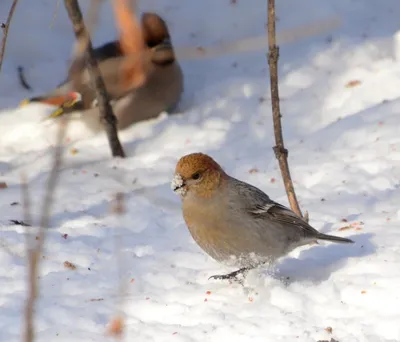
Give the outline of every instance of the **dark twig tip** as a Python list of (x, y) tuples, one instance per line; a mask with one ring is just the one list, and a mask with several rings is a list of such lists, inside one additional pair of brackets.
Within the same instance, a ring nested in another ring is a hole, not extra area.
[(24, 68), (22, 66), (18, 66), (17, 70), (18, 74), (19, 81), (22, 87), (27, 90), (32, 90), (31, 86), (30, 86), (26, 80), (24, 72)]

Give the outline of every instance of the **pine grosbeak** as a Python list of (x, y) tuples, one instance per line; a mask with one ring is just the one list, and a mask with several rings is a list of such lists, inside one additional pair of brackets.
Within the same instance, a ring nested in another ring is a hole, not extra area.
[(328, 235), (319, 232), (288, 208), (271, 200), (269, 196), (256, 187), (231, 177), (222, 169), (220, 165), (209, 156), (201, 153), (194, 153), (182, 157), (177, 164), (174, 178), (171, 185), (174, 192), (180, 195), (182, 200), (183, 217), (193, 238), (202, 249), (215, 260), (240, 267), (240, 270), (224, 275), (218, 275), (211, 277), (217, 279), (226, 279), (235, 278), (240, 274), (246, 274), (248, 270), (266, 263), (270, 263), (283, 256), (299, 246), (307, 244), (317, 239), (343, 243), (354, 243), (349, 239)]

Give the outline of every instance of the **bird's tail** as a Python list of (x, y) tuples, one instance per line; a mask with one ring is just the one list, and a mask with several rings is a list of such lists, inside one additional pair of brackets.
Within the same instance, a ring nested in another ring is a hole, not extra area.
[(63, 114), (72, 112), (78, 110), (83, 110), (83, 104), (82, 97), (78, 92), (59, 93), (57, 88), (57, 90), (44, 95), (31, 98), (23, 100), (20, 104), (20, 106), (24, 106), (30, 103), (39, 103), (57, 106), (57, 109), (50, 114), (48, 118), (55, 118)]
[(316, 238), (319, 240), (325, 240), (338, 243), (354, 243), (354, 241), (350, 239), (340, 237), (321, 233)]

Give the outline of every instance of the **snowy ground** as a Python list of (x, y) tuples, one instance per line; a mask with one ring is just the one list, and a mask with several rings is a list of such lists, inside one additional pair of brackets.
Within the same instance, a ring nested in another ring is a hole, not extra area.
[[(117, 257), (122, 258), (123, 309), (126, 319), (126, 341), (331, 341), (400, 341), (400, 247), (400, 189), (400, 68), (394, 36), (399, 27), (400, 2), (393, 0), (374, 2), (367, 0), (305, 1), (279, 0), (278, 4), (279, 30), (336, 15), (343, 20), (341, 28), (324, 35), (281, 47), (280, 84), (285, 134), (294, 179), (302, 207), (310, 211), (311, 223), (321, 231), (350, 237), (357, 242), (351, 246), (322, 244), (296, 251), (279, 263), (274, 270), (260, 274), (250, 274), (245, 287), (207, 280), (210, 275), (230, 271), (206, 256), (191, 239), (181, 217), (179, 200), (168, 187), (179, 156), (195, 151), (210, 153), (230, 174), (264, 189), (272, 198), (287, 204), (279, 172), (271, 150), (273, 143), (266, 58), (263, 51), (211, 60), (182, 63), (186, 77), (186, 91), (180, 115), (139, 124), (122, 133), (121, 138), (129, 158), (112, 161), (104, 135), (90, 136), (77, 124), (70, 125), (61, 181), (57, 193), (42, 265), (41, 292), (36, 319), (39, 341), (106, 341), (105, 327), (115, 313), (119, 295)], [(9, 220), (22, 220), (20, 200), (20, 172), (28, 174), (34, 213), (38, 214), (50, 164), (55, 127), (41, 121), (50, 108), (37, 105), (15, 110), (20, 100), (48, 90), (64, 77), (73, 37), (62, 3), (54, 23), (55, 0), (21, 0), (16, 10), (0, 81), (0, 180), (8, 184), (8, 189), (0, 189), (0, 328), (0, 341), (20, 341), (22, 310), (26, 289), (23, 227), (11, 225)], [(206, 1), (153, 0), (142, 2), (141, 10), (158, 10), (170, 23), (174, 42), (180, 46), (208, 44), (264, 33), (265, 1), (226, 0)], [(116, 36), (108, 5), (103, 9), (101, 24), (95, 39), (99, 43)], [(110, 202), (115, 192), (126, 193), (127, 214), (118, 219), (110, 213)], [(19, 87), (15, 68), (22, 64), (26, 69), (26, 75), (35, 92), (31, 94)], [(12, 0), (2, 0), (0, 6), (3, 22)], [(64, 268), (65, 260), (75, 264), (76, 270)], [(121, 237), (118, 252), (115, 248), (115, 234)]]

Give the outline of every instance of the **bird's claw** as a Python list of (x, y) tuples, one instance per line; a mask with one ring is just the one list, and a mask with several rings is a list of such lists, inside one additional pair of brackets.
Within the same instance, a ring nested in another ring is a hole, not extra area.
[(227, 274), (221, 275), (214, 275), (209, 277), (208, 280), (212, 279), (221, 280), (227, 280), (237, 282), (243, 285), (243, 282), (246, 275), (249, 269), (247, 268), (243, 268), (238, 270)]

